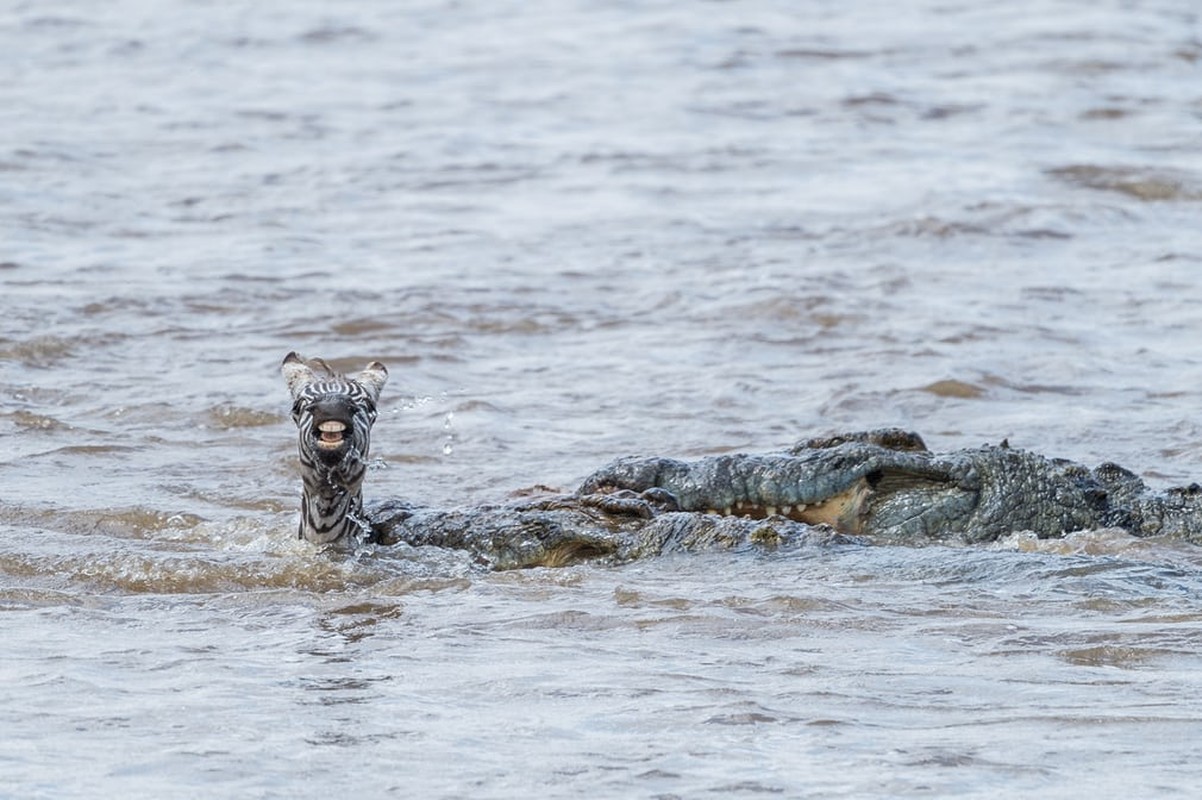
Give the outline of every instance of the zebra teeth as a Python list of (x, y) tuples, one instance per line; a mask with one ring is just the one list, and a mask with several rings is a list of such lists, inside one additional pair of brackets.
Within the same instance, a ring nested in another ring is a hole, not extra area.
[(347, 427), (344, 423), (334, 420), (329, 420), (319, 424), (317, 428), (320, 434), (319, 439), (319, 445), (333, 447), (340, 446), (343, 440), (343, 435)]

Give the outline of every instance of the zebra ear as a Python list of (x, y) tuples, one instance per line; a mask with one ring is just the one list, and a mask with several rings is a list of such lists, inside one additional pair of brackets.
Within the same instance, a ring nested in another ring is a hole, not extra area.
[(388, 378), (388, 372), (385, 366), (377, 361), (372, 361), (353, 379), (366, 389), (370, 395), (373, 403), (378, 402), (379, 396)]
[(290, 392), (295, 400), (298, 393), (315, 380), (315, 376), (312, 370), (300, 357), (296, 352), (290, 352), (284, 359), (280, 368)]

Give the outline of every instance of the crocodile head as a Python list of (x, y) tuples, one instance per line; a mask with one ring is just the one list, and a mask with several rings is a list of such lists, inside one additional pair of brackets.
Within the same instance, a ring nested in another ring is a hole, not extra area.
[(778, 455), (722, 455), (687, 463), (663, 458), (621, 460), (585, 479), (581, 493), (655, 490), (670, 493), (680, 510), (755, 517), (782, 516), (802, 523), (827, 525), (841, 532), (897, 540), (920, 541), (924, 539), (979, 541), (990, 540), (1010, 532), (1030, 530), (1041, 536), (1055, 536), (1104, 522), (1105, 493), (1088, 470), (1009, 447), (985, 447), (941, 455), (930, 454), (915, 435), (892, 430), (810, 440)]

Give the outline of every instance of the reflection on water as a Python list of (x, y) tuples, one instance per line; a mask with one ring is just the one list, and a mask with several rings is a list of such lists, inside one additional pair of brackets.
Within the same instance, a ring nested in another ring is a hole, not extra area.
[(0, 605), (8, 647), (0, 690), (6, 784), (23, 797), (279, 795), (325, 791), (431, 797), (784, 795), (813, 796), (1184, 794), (1194, 791), (1202, 550), (1096, 530), (1049, 542), (1017, 533), (984, 549), (816, 544), (778, 553), (718, 553), (490, 575), (461, 554), (403, 548), (324, 554), (294, 539), (298, 481), (279, 359), (294, 348), (349, 369), (377, 357), (393, 371), (376, 430), (368, 494), (446, 506), (495, 502), (537, 485), (566, 489), (613, 456), (775, 450), (816, 433), (894, 425), (918, 429), (936, 451), (1001, 441), (1090, 464), (1113, 459), (1162, 487), (1199, 477), (1197, 328), (1199, 33), (1194, 12), (1173, 1), (1118, 8), (1088, 3), (781, 3), (601, 5), (293, 3), (280, 7), (122, 1), (104, 6), (16, 4), (0, 24), (6, 62), (0, 158)]

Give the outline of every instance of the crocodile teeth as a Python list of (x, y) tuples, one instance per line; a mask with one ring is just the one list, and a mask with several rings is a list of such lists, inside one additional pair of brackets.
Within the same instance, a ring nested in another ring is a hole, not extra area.
[(712, 515), (718, 515), (718, 513), (717, 509), (711, 508), (712, 509), (707, 509), (706, 513)]
[(765, 510), (767, 516), (772, 516), (776, 515), (777, 511), (776, 507), (772, 506), (767, 506)]
[(792, 506), (781, 506), (780, 513), (784, 516), (789, 516), (792, 511)]

